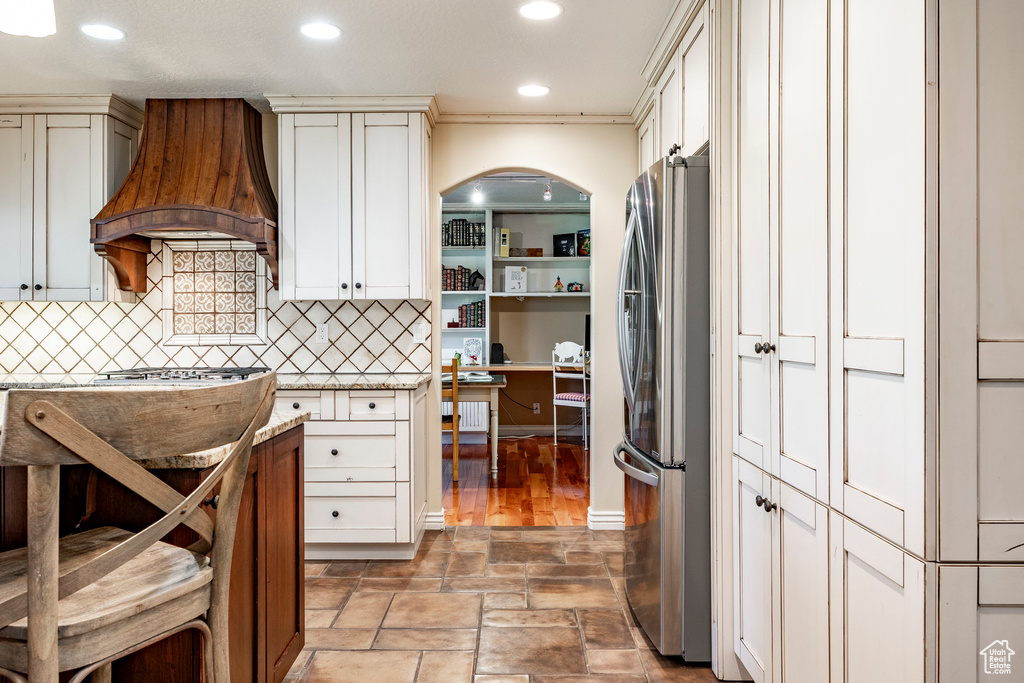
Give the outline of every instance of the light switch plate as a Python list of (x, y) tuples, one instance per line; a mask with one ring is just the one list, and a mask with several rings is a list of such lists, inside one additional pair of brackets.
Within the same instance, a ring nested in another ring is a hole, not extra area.
[(316, 325), (315, 339), (315, 343), (321, 343), (325, 344), (329, 342), (328, 329), (328, 324), (326, 323)]
[(426, 327), (425, 323), (415, 323), (412, 327), (414, 343), (419, 344), (425, 344), (426, 336)]

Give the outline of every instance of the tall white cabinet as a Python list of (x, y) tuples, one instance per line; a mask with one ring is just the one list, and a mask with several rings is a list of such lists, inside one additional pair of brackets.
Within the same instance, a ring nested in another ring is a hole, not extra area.
[(318, 299), (426, 299), (430, 297), (428, 267), (430, 135), (437, 110), (433, 98), (294, 97), (272, 96), (267, 99), (279, 117), (279, 154), (281, 298), (289, 300)]
[(105, 261), (95, 253), (90, 242), (90, 221), (119, 187), (130, 169), (137, 150), (143, 112), (114, 96), (53, 97), (32, 96), (0, 97), (0, 240), (5, 245), (0, 256), (0, 300), (73, 301), (134, 301), (134, 295), (120, 292)]
[(1014, 27), (1024, 26), (1024, 6), (1012, 1), (731, 0), (732, 206), (732, 409), (733, 650), (755, 681), (987, 681), (985, 649), (994, 642), (1024, 643), (1024, 460), (1020, 456), (1024, 399), (1024, 254), (1021, 110), (1024, 106), (1024, 48)]

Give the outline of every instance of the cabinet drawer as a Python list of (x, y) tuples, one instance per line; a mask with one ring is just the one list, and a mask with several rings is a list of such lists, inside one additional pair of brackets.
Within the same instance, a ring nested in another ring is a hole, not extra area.
[(306, 481), (408, 481), (410, 469), (410, 423), (405, 421), (333, 422), (307, 423), (305, 436)]
[[(322, 496), (310, 495), (308, 483), (305, 501), (305, 543), (395, 543), (398, 523), (397, 510), (394, 485), (330, 484), (333, 490), (348, 488), (347, 495)], [(375, 490), (381, 491), (389, 490), (391, 495), (373, 495)]]
[(275, 408), (279, 410), (310, 410), (312, 420), (329, 420), (334, 419), (334, 407), (333, 392), (313, 390), (278, 390), (275, 400)]
[(409, 420), (409, 391), (360, 390), (353, 390), (346, 392), (337, 392), (337, 416), (347, 415), (349, 420)]

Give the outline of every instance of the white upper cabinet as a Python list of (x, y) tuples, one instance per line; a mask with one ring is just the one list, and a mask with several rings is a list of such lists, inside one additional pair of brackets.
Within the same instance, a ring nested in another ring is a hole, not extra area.
[(708, 8), (706, 3), (696, 8), (687, 8), (688, 14), (681, 21), (685, 28), (673, 38), (666, 33), (657, 47), (664, 50), (652, 56), (644, 70), (648, 85), (646, 93), (634, 111), (639, 145), (640, 170), (646, 170), (655, 160), (668, 154), (673, 145), (679, 146), (675, 154), (690, 155), (703, 151), (709, 139), (710, 91), (710, 47), (708, 23)]
[(141, 112), (112, 96), (71, 98), (49, 97), (0, 98), (0, 238), (5, 246), (0, 259), (0, 300), (133, 301), (134, 295), (119, 291), (107, 263), (96, 254), (90, 242), (90, 221), (125, 180), (137, 150)]
[(30, 115), (0, 115), (0, 241), (4, 245), (0, 252), (0, 300), (32, 300), (32, 230), (33, 125), (34, 117)]
[(269, 97), (272, 108), (279, 114), (281, 298), (287, 300), (320, 299), (424, 299), (430, 296), (427, 274), (429, 215), (429, 142), (435, 108), (433, 98)]

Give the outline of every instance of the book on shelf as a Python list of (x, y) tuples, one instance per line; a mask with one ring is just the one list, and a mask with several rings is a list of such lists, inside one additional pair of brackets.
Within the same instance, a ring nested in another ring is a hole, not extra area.
[(464, 328), (481, 328), (486, 326), (486, 306), (485, 301), (481, 300), (459, 306), (458, 317), (459, 327)]
[(485, 247), (485, 236), (486, 224), (481, 222), (471, 222), (466, 219), (458, 219), (454, 218), (447, 222), (442, 223), (442, 247)]

